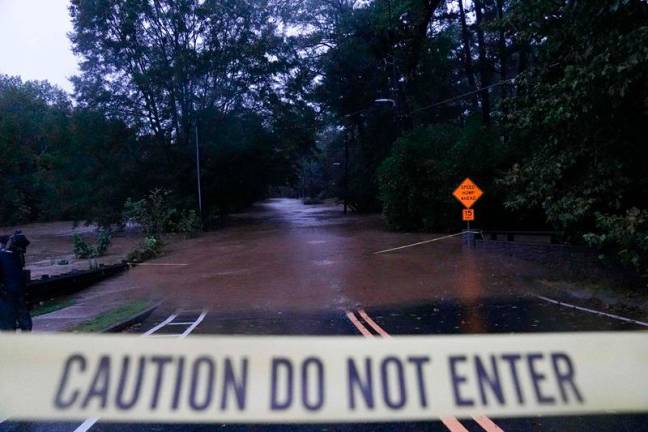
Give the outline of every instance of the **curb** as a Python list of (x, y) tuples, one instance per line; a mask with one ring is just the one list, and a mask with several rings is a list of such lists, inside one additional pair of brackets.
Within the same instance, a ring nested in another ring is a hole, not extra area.
[(88, 270), (73, 270), (66, 273), (52, 276), (44, 275), (37, 279), (30, 279), (27, 284), (27, 292), (26, 290), (27, 301), (31, 306), (41, 301), (46, 301), (57, 297), (69, 295), (82, 291), (109, 278), (113, 277), (129, 269), (128, 265), (124, 260), (120, 263), (109, 265), (101, 265), (97, 268)]
[(101, 331), (100, 333), (115, 333), (120, 332), (125, 329), (133, 325), (141, 322), (148, 318), (163, 302), (161, 301), (128, 318)]

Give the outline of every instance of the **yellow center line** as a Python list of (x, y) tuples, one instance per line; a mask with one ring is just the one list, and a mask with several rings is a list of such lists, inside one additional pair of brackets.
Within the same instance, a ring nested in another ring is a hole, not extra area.
[[(357, 312), (360, 317), (375, 331), (384, 338), (389, 338), (392, 336), (372, 319), (364, 309), (360, 308)], [(486, 416), (473, 416), (473, 419), (487, 432), (504, 432), (501, 428), (494, 423), (491, 419)], [(452, 432), (469, 432), (456, 417), (452, 417), (448, 416), (440, 419), (443, 424)], [(346, 317), (350, 320), (360, 333), (366, 337), (375, 337), (362, 323), (356, 316), (353, 311), (346, 311)]]

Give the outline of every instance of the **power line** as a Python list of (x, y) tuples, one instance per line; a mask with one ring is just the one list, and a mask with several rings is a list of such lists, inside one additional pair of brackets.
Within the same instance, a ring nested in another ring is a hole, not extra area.
[[(517, 76), (500, 81), (492, 84), (488, 86), (479, 88), (475, 90), (462, 94), (425, 106), (416, 109), (409, 112), (411, 114), (431, 109), (432, 108), (462, 99), (468, 96), (471, 96), (479, 93), (485, 90), (489, 90), (492, 88), (511, 83), (514, 83), (518, 76)], [(375, 109), (375, 107), (370, 107), (364, 109), (352, 112), (343, 116), (343, 117), (348, 118), (360, 114), (371, 111)]]
[(410, 115), (411, 114), (426, 110), (448, 103), (479, 93), (485, 90), (489, 90), (494, 87), (495, 87), (509, 83), (513, 83), (518, 76), (504, 80), (498, 82), (485, 87), (482, 87), (473, 91), (456, 96), (439, 102), (410, 111)]

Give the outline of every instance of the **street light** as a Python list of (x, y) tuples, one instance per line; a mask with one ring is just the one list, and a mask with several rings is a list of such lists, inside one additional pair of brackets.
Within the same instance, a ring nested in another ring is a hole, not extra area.
[(387, 103), (391, 104), (392, 108), (395, 108), (396, 106), (396, 102), (394, 99), (386, 98), (378, 98), (380, 99), (375, 99), (374, 102), (378, 104)]

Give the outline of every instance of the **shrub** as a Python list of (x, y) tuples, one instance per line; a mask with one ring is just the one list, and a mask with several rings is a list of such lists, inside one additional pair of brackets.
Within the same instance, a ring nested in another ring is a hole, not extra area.
[(111, 243), (112, 237), (112, 233), (110, 229), (101, 228), (97, 232), (95, 245), (90, 245), (81, 238), (78, 234), (73, 236), (73, 250), (74, 254), (77, 259), (84, 259), (100, 257), (105, 255)]
[(380, 195), (386, 220), (389, 227), (396, 230), (434, 229), (440, 227), (447, 218), (451, 203), (451, 197), (447, 191), (454, 177), (454, 167), (448, 153), (457, 140), (460, 130), (451, 126), (435, 126), (417, 129), (397, 141), (390, 155), (381, 165), (378, 172)]
[(77, 259), (85, 259), (93, 257), (93, 248), (89, 245), (82, 239), (80, 235), (75, 234), (73, 238), (73, 246), (74, 244), (73, 250), (74, 254)]
[(488, 193), (479, 203), (480, 213), (479, 224), (502, 223), (507, 217), (498, 199), (501, 192), (492, 184), (493, 174), (508, 164), (509, 148), (496, 136), (494, 131), (483, 127), (479, 118), (471, 116), (462, 128), (453, 125), (439, 124), (415, 129), (397, 140), (389, 156), (381, 165), (378, 172), (380, 195), (386, 220), (389, 227), (398, 230), (446, 230), (459, 228), (461, 207), (451, 195), (452, 191), (464, 178), (469, 177)]
[(157, 188), (153, 190), (144, 198), (138, 201), (134, 201), (130, 198), (125, 202), (123, 215), (126, 220), (131, 220), (139, 224), (147, 236), (159, 239), (163, 233), (175, 232), (188, 235), (192, 235), (202, 230), (202, 224), (199, 216), (195, 210), (179, 210), (170, 206), (169, 200), (170, 192), (164, 189)]
[(110, 246), (112, 238), (112, 233), (109, 229), (100, 229), (97, 233), (97, 240), (95, 248), (96, 254), (97, 257), (105, 255), (105, 254)]
[(195, 210), (183, 210), (176, 213), (178, 216), (176, 221), (172, 224), (171, 231), (184, 234), (189, 238), (202, 230), (202, 224), (200, 218)]
[(138, 201), (134, 201), (130, 198), (125, 202), (123, 216), (128, 220), (132, 220), (141, 225), (144, 232), (147, 236), (151, 236), (157, 238), (163, 233), (171, 231), (173, 216), (176, 214), (177, 210), (169, 206), (168, 199), (170, 192), (162, 188), (158, 188), (153, 190), (144, 198)]
[(643, 276), (647, 276), (648, 270), (648, 210), (632, 208), (623, 215), (607, 215), (599, 213), (596, 217), (596, 227), (598, 232), (585, 234), (584, 238), (587, 244), (598, 249), (602, 254), (602, 258), (612, 257), (623, 264), (631, 266)]
[(158, 257), (161, 253), (163, 244), (161, 240), (154, 237), (149, 236), (144, 238), (141, 244), (140, 248), (136, 249), (132, 251), (128, 254), (127, 259), (130, 262), (134, 262), (136, 263), (141, 262)]

